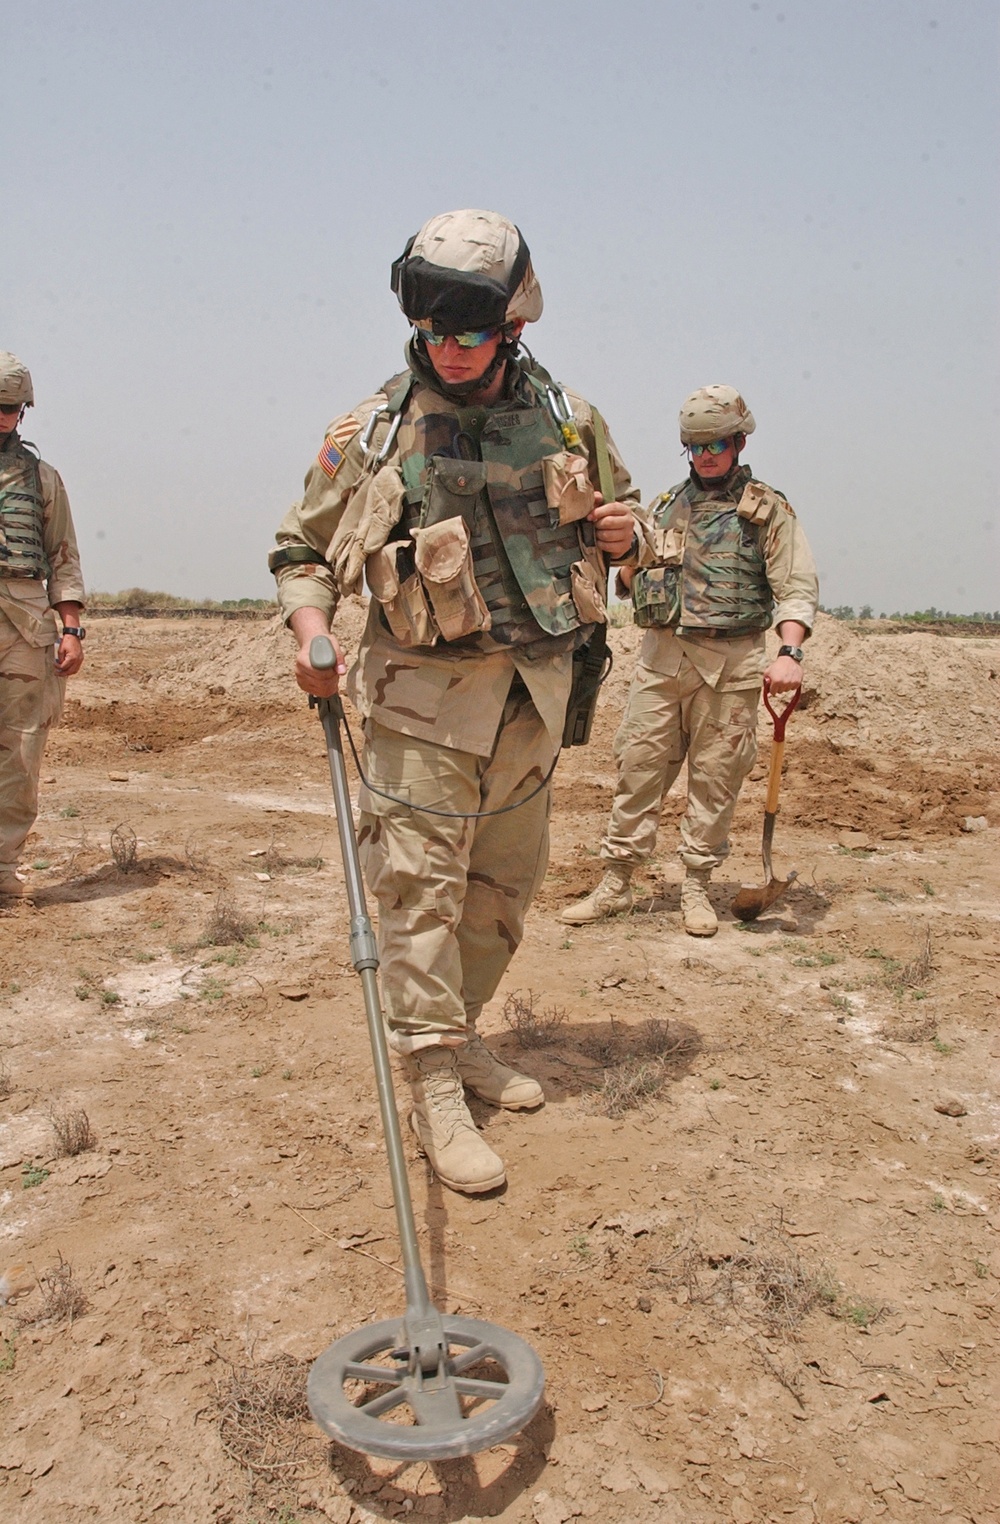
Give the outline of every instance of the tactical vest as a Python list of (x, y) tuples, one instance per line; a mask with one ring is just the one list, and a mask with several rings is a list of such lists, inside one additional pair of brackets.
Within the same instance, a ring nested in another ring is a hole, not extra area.
[(592, 609), (585, 620), (573, 596), (582, 560), (590, 563), (595, 582), (607, 577), (602, 558), (594, 546), (592, 526), (584, 520), (559, 525), (559, 515), (547, 503), (541, 460), (566, 451), (566, 440), (551, 412), (526, 377), (519, 396), (492, 408), (446, 407), (434, 389), (419, 384), (406, 401), (396, 441), (405, 494), (403, 512), (393, 538), (399, 540), (447, 519), (461, 517), (468, 531), (474, 580), (489, 616), (489, 639), (501, 645), (526, 645), (543, 637), (564, 635), (595, 619)]
[(651, 512), (663, 553), (663, 564), (636, 572), (631, 589), (637, 625), (679, 628), (683, 632), (711, 631), (732, 636), (768, 629), (775, 606), (761, 543), (760, 523), (740, 514), (739, 507), (752, 477), (749, 467), (742, 467), (723, 491), (707, 489), (691, 479), (660, 497)]
[(43, 501), (38, 457), (15, 433), (6, 449), (0, 450), (0, 578), (40, 579), (48, 576), (50, 570), (44, 549), (43, 530)]

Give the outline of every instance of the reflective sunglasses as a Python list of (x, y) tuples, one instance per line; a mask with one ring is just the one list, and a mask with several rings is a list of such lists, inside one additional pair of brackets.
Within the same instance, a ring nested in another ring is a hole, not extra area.
[(484, 330), (463, 332), (451, 335), (437, 334), (421, 328), (420, 333), (428, 345), (435, 348), (442, 346), (449, 337), (453, 338), (459, 347), (466, 349), (473, 349), (481, 346), (497, 335), (500, 330), (493, 328)]
[(713, 441), (707, 444), (689, 444), (688, 449), (691, 457), (699, 457), (706, 452), (713, 456), (720, 456), (727, 450), (732, 443), (731, 439)]
[(0, 402), (0, 413), (9, 415), (19, 413), (23, 405), (20, 403), (8, 403)]

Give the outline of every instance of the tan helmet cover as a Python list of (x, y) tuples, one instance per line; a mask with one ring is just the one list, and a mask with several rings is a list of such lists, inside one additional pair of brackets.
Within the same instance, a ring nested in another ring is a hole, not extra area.
[[(466, 209), (440, 214), (430, 219), (418, 232), (409, 253), (412, 258), (422, 257), (430, 263), (448, 269), (479, 274), (505, 284), (513, 271), (522, 240), (518, 230), (510, 221), (496, 212), (474, 209)], [(543, 310), (542, 292), (529, 258), (523, 278), (509, 300), (506, 313), (507, 321), (537, 322)]]
[(680, 435), (683, 445), (706, 444), (729, 438), (738, 433), (749, 435), (755, 428), (755, 421), (741, 394), (733, 387), (722, 384), (712, 384), (694, 391), (685, 401), (679, 413)]
[(30, 373), (20, 360), (10, 352), (0, 350), (0, 403), (33, 406), (34, 400), (32, 383)]

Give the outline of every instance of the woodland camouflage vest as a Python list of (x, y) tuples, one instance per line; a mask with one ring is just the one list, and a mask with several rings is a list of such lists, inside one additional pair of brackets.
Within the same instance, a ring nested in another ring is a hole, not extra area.
[(0, 451), (0, 578), (45, 578), (49, 572), (43, 542), (43, 500), (37, 455), (16, 435), (12, 435), (8, 447)]
[(417, 385), (408, 398), (396, 442), (405, 491), (405, 502), (397, 537), (460, 514), (469, 530), (474, 578), (491, 617), (489, 637), (501, 645), (524, 645), (544, 637), (570, 633), (584, 623), (574, 601), (572, 568), (583, 560), (592, 562), (600, 577), (606, 577), (602, 560), (592, 544), (592, 525), (582, 521), (559, 526), (558, 515), (547, 505), (541, 461), (567, 449), (556, 421), (527, 378), (518, 376), (518, 395), (492, 408), (455, 407), (426, 386)]
[(666, 563), (637, 572), (631, 585), (636, 623), (642, 626), (680, 627), (684, 631), (710, 630), (733, 635), (768, 629), (775, 603), (767, 578), (760, 526), (739, 514), (738, 507), (752, 475), (748, 467), (739, 468), (723, 490), (706, 489), (691, 479), (668, 492), (653, 507), (652, 514)]

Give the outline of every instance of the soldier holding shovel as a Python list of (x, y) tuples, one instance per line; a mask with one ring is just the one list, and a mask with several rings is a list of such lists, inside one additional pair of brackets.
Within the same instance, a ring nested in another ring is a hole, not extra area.
[[(796, 516), (784, 496), (757, 479), (738, 459), (756, 423), (741, 395), (732, 387), (712, 384), (691, 394), (680, 411), (680, 435), (692, 461), (689, 478), (655, 500), (644, 519), (640, 569), (620, 572), (621, 587), (631, 591), (635, 621), (645, 632), (625, 716), (614, 742), (619, 775), (610, 821), (600, 852), (606, 868), (601, 882), (586, 898), (562, 911), (563, 922), (583, 926), (631, 907), (631, 874), (654, 850), (663, 799), (687, 758), (689, 802), (680, 828), (679, 854), (686, 873), (680, 890), (684, 931), (693, 936), (712, 936), (719, 925), (707, 892), (713, 870), (729, 855), (729, 832), (740, 788), (756, 759), (756, 720), (762, 673), (772, 696), (793, 695), (801, 685), (804, 642), (814, 624), (819, 587), (812, 555)], [(774, 623), (782, 643), (777, 658), (765, 668), (765, 631)]]

